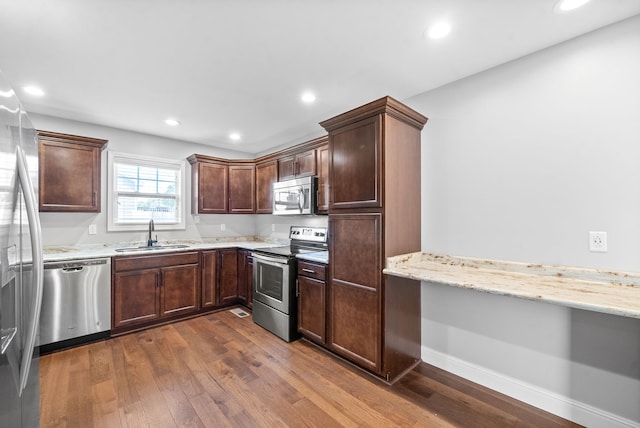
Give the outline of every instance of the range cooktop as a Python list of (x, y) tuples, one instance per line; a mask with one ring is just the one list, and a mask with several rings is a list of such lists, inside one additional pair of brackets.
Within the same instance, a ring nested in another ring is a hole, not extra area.
[(301, 254), (314, 252), (325, 251), (329, 248), (327, 241), (328, 235), (326, 227), (313, 227), (291, 226), (289, 236), (291, 242), (289, 246), (278, 246), (254, 249), (253, 251), (258, 253), (269, 254), (288, 257), (293, 257), (297, 254)]

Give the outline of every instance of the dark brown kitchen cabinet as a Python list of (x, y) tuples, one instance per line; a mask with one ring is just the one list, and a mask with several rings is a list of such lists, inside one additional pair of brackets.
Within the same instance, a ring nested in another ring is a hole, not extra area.
[(238, 252), (236, 248), (219, 250), (220, 255), (219, 274), (219, 287), (218, 302), (220, 305), (231, 304), (236, 302), (238, 298), (238, 268), (237, 264)]
[(427, 118), (388, 96), (320, 123), (328, 131), (329, 187), (329, 211), (330, 249), (327, 311), (327, 345), (329, 349), (390, 382), (395, 381), (420, 361), (420, 282), (383, 276), (385, 258), (421, 250), (420, 142), (422, 129)]
[(307, 262), (309, 261), (299, 261), (297, 271), (298, 326), (298, 332), (307, 338), (322, 345), (326, 345), (326, 295), (327, 289), (325, 280), (326, 276), (326, 266), (322, 264)]
[(195, 313), (200, 309), (200, 273), (198, 252), (185, 252), (181, 253), (161, 255), (124, 256), (114, 257), (112, 267), (112, 334), (118, 334), (134, 329), (147, 327), (156, 323)]
[(253, 161), (235, 161), (194, 154), (187, 159), (191, 165), (192, 185), (192, 201), (191, 210), (193, 214), (255, 213), (255, 166)]
[(229, 172), (226, 164), (210, 162), (197, 162), (192, 165), (192, 214), (219, 214), (228, 212), (228, 204)]
[(329, 209), (329, 196), (330, 192), (329, 187), (329, 153), (328, 144), (317, 149), (317, 173), (318, 179), (317, 208), (319, 214), (327, 214)]
[(42, 131), (38, 131), (39, 149), (39, 211), (44, 212), (101, 212), (101, 153), (108, 141), (100, 139)]
[(113, 290), (113, 296), (114, 306), (112, 328), (113, 330), (135, 324), (144, 323), (158, 319), (161, 315), (159, 284), (159, 273), (158, 269), (148, 269), (126, 272), (114, 273)]
[(256, 209), (255, 194), (256, 176), (255, 165), (251, 164), (243, 164), (241, 165), (229, 165), (229, 213), (244, 214), (248, 214), (255, 213)]
[(380, 208), (382, 204), (381, 186), (382, 176), (382, 156), (381, 127), (382, 119), (380, 115), (375, 116), (365, 119), (341, 128), (330, 134), (331, 148), (330, 156), (331, 172), (330, 208)]
[(244, 305), (248, 307), (252, 307), (253, 267), (253, 258), (250, 250), (238, 250), (238, 300)]
[[(382, 234), (382, 215), (378, 213), (370, 214), (340, 214), (330, 215), (329, 228), (331, 232), (330, 245), (330, 266), (331, 288), (329, 305), (331, 309), (330, 338), (329, 348), (372, 371), (378, 372), (381, 368), (380, 359), (380, 351), (382, 342), (381, 317), (379, 306), (382, 271), (382, 253), (380, 245)], [(339, 257), (332, 257), (334, 252)]]
[(202, 280), (201, 291), (201, 304), (203, 308), (208, 308), (217, 306), (218, 298), (218, 250), (201, 251), (201, 276)]
[(265, 214), (271, 214), (273, 209), (272, 204), (272, 187), (273, 183), (278, 181), (278, 176), (277, 161), (269, 161), (271, 162), (260, 163), (256, 165), (256, 213)]
[(238, 252), (236, 248), (226, 248), (222, 249), (202, 251), (201, 260), (201, 270), (202, 282), (201, 286), (202, 294), (202, 306), (205, 308), (226, 306), (238, 302), (238, 265), (237, 267)]
[(278, 180), (280, 181), (307, 176), (316, 175), (316, 151), (313, 149), (283, 157), (278, 159)]
[(199, 309), (199, 285), (200, 281), (199, 272), (199, 266), (196, 262), (186, 265), (165, 267), (160, 269), (161, 307), (161, 317), (185, 313), (191, 313)]

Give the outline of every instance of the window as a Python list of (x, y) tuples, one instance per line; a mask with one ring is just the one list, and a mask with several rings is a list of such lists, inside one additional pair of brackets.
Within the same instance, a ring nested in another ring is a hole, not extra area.
[(159, 230), (185, 229), (184, 174), (184, 162), (119, 153), (108, 152), (109, 169), (109, 196), (108, 231), (145, 230), (150, 220), (154, 220), (155, 228)]

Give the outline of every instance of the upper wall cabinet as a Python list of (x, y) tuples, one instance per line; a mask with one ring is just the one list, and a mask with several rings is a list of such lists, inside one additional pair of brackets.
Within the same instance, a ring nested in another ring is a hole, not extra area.
[(278, 166), (275, 160), (267, 162), (259, 163), (256, 166), (256, 213), (265, 214), (271, 214), (273, 209), (272, 204), (272, 187), (273, 183), (278, 181)]
[(191, 165), (192, 177), (192, 214), (222, 214), (226, 213), (247, 214), (255, 213), (272, 214), (272, 186), (274, 182), (298, 177), (318, 175), (318, 213), (327, 213), (329, 202), (329, 162), (328, 137), (324, 136), (292, 147), (251, 160), (231, 160), (196, 154), (191, 155), (187, 159)]
[(246, 214), (255, 213), (256, 209), (255, 202), (255, 174), (256, 172), (254, 163), (245, 163), (241, 164), (229, 164), (229, 213)]
[(39, 211), (44, 212), (101, 212), (101, 153), (106, 146), (107, 140), (43, 131), (38, 131), (39, 147)]
[(315, 149), (314, 149), (294, 154), (290, 156), (284, 157), (278, 159), (278, 180), (280, 181), (307, 176), (316, 175), (316, 153)]
[(317, 165), (318, 187), (317, 202), (318, 214), (327, 214), (329, 209), (329, 153), (328, 144), (325, 144), (317, 149)]
[(220, 163), (212, 161), (206, 161), (199, 159), (192, 159), (193, 156), (188, 159), (192, 167), (192, 214), (219, 214), (228, 212), (228, 185), (229, 179), (227, 163)]
[(192, 171), (192, 214), (255, 213), (255, 166), (253, 162), (247, 161), (232, 161), (201, 155), (194, 154), (187, 159), (191, 165)]

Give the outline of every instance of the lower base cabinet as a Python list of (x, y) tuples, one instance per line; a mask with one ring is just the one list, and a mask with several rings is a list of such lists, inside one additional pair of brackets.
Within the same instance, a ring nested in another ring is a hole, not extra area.
[(302, 261), (298, 261), (297, 289), (298, 309), (298, 332), (307, 338), (322, 345), (326, 345), (326, 284), (325, 280), (326, 274), (326, 266), (324, 265)]
[(252, 261), (249, 251), (231, 248), (221, 248), (212, 250), (179, 252), (167, 254), (150, 254), (114, 257), (112, 263), (112, 310), (111, 329), (112, 335), (116, 335), (220, 308), (231, 306), (239, 303), (249, 305), (251, 301)]
[(330, 348), (336, 352), (355, 362), (359, 365), (371, 371), (379, 372), (381, 356), (380, 352), (382, 339), (379, 304), (379, 295), (378, 291), (354, 286), (341, 284), (336, 281), (332, 283), (331, 294), (331, 333)]
[(253, 283), (253, 258), (250, 251), (246, 250), (238, 250), (238, 300), (244, 305), (250, 308), (252, 307)]
[(112, 264), (112, 334), (116, 334), (150, 324), (193, 313), (200, 309), (200, 272), (198, 251), (163, 255), (125, 256), (115, 257)]
[(202, 251), (201, 256), (202, 296), (202, 308), (214, 308), (226, 306), (238, 303), (238, 250), (234, 248), (225, 248), (223, 249)]

